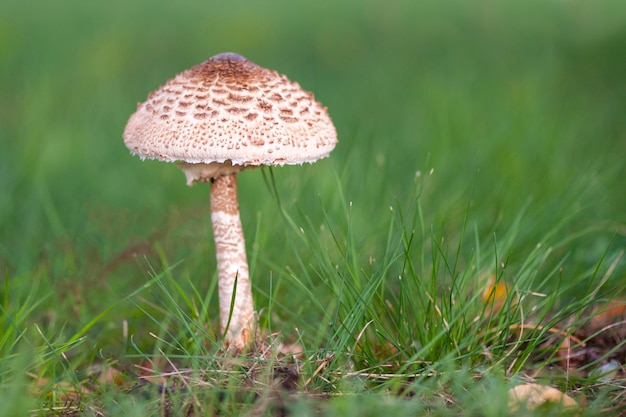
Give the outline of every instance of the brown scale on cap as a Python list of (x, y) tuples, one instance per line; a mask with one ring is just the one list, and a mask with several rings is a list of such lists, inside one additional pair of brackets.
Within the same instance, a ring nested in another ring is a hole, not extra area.
[[(136, 113), (131, 116), (123, 135), (127, 147), (142, 158), (205, 164), (226, 163), (240, 167), (266, 165), (301, 164), (305, 162), (313, 162), (328, 155), (337, 142), (335, 129), (325, 109), (312, 94), (301, 89), (300, 85), (275, 71), (263, 68), (236, 54), (227, 53), (218, 55), (177, 75), (150, 95), (145, 103), (139, 104)], [(202, 177), (189, 179), (193, 181), (209, 179)]]

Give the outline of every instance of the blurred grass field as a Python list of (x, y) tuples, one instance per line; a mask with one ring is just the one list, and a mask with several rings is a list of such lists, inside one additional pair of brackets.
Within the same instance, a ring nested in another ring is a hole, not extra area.
[[(620, 1), (413, 1), (223, 2), (16, 2), (0, 3), (0, 259), (3, 337), (0, 343), (0, 371), (3, 387), (18, 387), (11, 406), (20, 411), (37, 409), (38, 399), (23, 386), (26, 372), (59, 381), (104, 359), (127, 361), (165, 349), (150, 332), (185, 350), (197, 340), (175, 325), (178, 307), (207, 326), (208, 338), (216, 338), (217, 305), (214, 287), (215, 265), (206, 185), (186, 186), (183, 174), (175, 166), (132, 157), (122, 142), (121, 131), (137, 103), (173, 75), (220, 52), (234, 51), (299, 83), (326, 106), (338, 130), (339, 144), (329, 159), (313, 165), (248, 171), (239, 175), (241, 207), (257, 307), (263, 328), (281, 332), (286, 341), (335, 352), (357, 351), (354, 337), (369, 322), (368, 315), (386, 314), (357, 366), (369, 366), (382, 340), (412, 341), (439, 334), (430, 318), (401, 311), (400, 306), (422, 297), (419, 283), (405, 287), (397, 280), (409, 272), (436, 293), (453, 293), (476, 302), (482, 290), (477, 279), (485, 272), (549, 296), (551, 310), (623, 296), (626, 264), (620, 259), (626, 245), (626, 6)], [(435, 363), (455, 350), (415, 348), (415, 356)], [(478, 366), (477, 354), (453, 360), (462, 368)], [(329, 406), (329, 415), (355, 405), (349, 400)], [(375, 307), (353, 310), (371, 295)], [(391, 403), (390, 408), (409, 413), (411, 405)], [(304, 414), (317, 408), (299, 403)]]

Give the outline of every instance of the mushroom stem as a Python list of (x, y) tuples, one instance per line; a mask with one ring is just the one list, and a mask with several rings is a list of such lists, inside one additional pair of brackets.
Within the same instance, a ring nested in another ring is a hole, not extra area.
[[(239, 213), (236, 174), (214, 177), (211, 186), (211, 215), (213, 231), (215, 241), (218, 270), (218, 291), (220, 310), (220, 328), (225, 337), (225, 342), (228, 347), (240, 350), (244, 348), (252, 338), (252, 333), (254, 325), (254, 311), (244, 237)], [(233, 290), (235, 294), (233, 299)]]

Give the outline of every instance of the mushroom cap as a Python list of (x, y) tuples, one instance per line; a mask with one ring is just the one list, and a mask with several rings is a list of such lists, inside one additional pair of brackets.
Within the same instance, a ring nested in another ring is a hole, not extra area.
[(299, 85), (275, 71), (263, 68), (236, 54), (224, 52), (177, 75), (148, 96), (147, 102), (139, 103), (136, 112), (130, 117), (123, 134), (124, 142), (131, 152), (145, 158), (171, 162), (178, 161), (185, 167), (195, 164), (220, 167), (211, 176), (222, 175), (221, 167), (236, 171), (248, 166), (275, 165), (311, 163), (328, 156), (337, 143), (336, 130), (325, 108), (314, 97), (312, 93), (304, 91)]

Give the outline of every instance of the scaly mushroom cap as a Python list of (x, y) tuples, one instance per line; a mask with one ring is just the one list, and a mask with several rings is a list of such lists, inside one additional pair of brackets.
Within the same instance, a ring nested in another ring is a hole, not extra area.
[(248, 166), (296, 164), (315, 161), (328, 156), (337, 143), (336, 131), (324, 107), (308, 92), (279, 73), (260, 67), (237, 54), (225, 53), (216, 56), (181, 73), (151, 94), (146, 102), (138, 104), (138, 110), (130, 117), (123, 134), (126, 147), (142, 158), (184, 162), (183, 169), (193, 171), (195, 163), (202, 172), (208, 166), (219, 166), (217, 173), (197, 176), (188, 180), (206, 179), (212, 175), (223, 175), (223, 168), (236, 171)]

